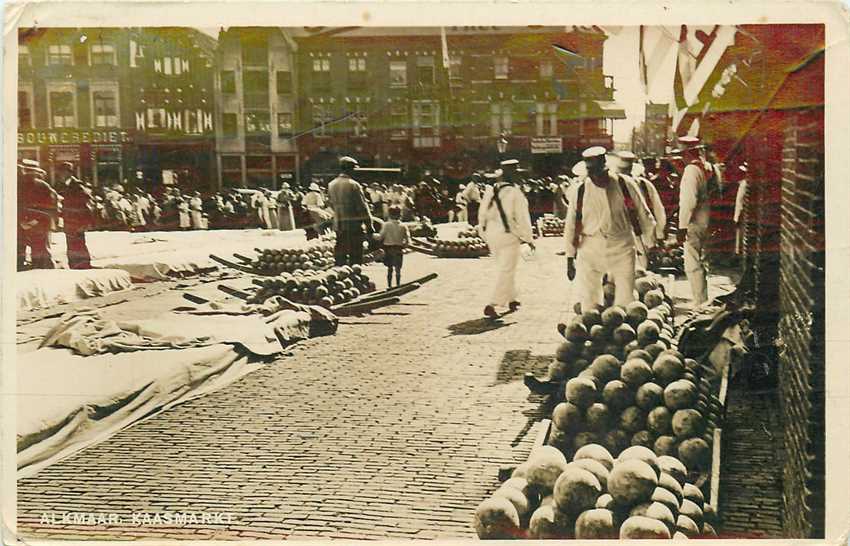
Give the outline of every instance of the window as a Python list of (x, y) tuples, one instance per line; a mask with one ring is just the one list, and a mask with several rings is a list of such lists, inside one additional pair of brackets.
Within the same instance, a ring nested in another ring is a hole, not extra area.
[(366, 83), (366, 58), (349, 58), (349, 84), (353, 87), (364, 87)]
[(269, 102), (269, 72), (262, 70), (247, 70), (243, 72), (244, 104), (246, 108), (268, 108)]
[(242, 42), (242, 58), (244, 66), (252, 66), (259, 67), (268, 65), (268, 45), (266, 40), (262, 37), (258, 39), (247, 39)]
[(329, 89), (331, 84), (330, 71), (330, 58), (323, 58), (321, 59), (314, 59), (312, 69), (314, 87), (318, 89)]
[(494, 60), (494, 79), (508, 79), (509, 61), (507, 57), (496, 57)]
[(312, 107), (312, 121), (314, 129), (313, 134), (316, 136), (326, 136), (327, 129), (326, 124), (331, 121), (331, 114), (329, 106), (322, 104), (314, 104)]
[(28, 46), (20, 45), (18, 53), (18, 64), (19, 68), (31, 66), (31, 58)]
[(229, 138), (234, 138), (237, 136), (238, 132), (237, 114), (233, 113), (224, 113), (222, 116), (222, 128), (224, 137)]
[(91, 65), (115, 65), (117, 64), (115, 47), (110, 44), (92, 44), (90, 51)]
[(409, 122), (407, 105), (402, 103), (393, 103), (391, 106), (391, 139), (406, 139), (408, 132), (408, 128)]
[(418, 148), (437, 147), (440, 145), (439, 132), (439, 104), (434, 101), (415, 101), (413, 104), (413, 145)]
[(407, 87), (407, 63), (404, 61), (390, 61), (390, 83), (391, 87)]
[(509, 133), (511, 132), (512, 122), (512, 105), (508, 103), (495, 103), (491, 105), (491, 136), (499, 136), (502, 132)]
[(252, 112), (245, 114), (245, 131), (247, 135), (266, 134), (270, 134), (271, 130), (270, 123), (270, 116), (268, 112)]
[(290, 138), (293, 133), (293, 114), (290, 112), (277, 113), (277, 121), (278, 137), (283, 138)]
[(221, 82), (221, 87), (222, 93), (236, 93), (236, 84), (235, 71), (231, 70), (226, 71), (222, 71), (220, 74)]
[(557, 103), (538, 103), (536, 110), (536, 127), (538, 136), (557, 136)]
[(61, 128), (76, 127), (74, 100), (74, 93), (69, 91), (54, 91), (49, 93), (49, 102), (51, 118), (51, 127), (56, 128)]
[(461, 80), (461, 72), (462, 62), (461, 57), (457, 56), (450, 56), (449, 63), (449, 76), (451, 80)]
[(277, 94), (292, 94), (292, 76), (289, 70), (284, 71), (282, 70), (276, 72)]
[(48, 65), (73, 65), (72, 54), (72, 50), (70, 45), (48, 45)]
[(28, 91), (18, 90), (18, 127), (23, 129), (28, 128), (32, 128), (32, 107), (30, 101), (31, 93)]
[(427, 57), (417, 57), (417, 82), (421, 85), (433, 85), (435, 81), (435, 75), (434, 58), (429, 56)]
[(540, 79), (551, 79), (553, 76), (553, 64), (551, 60), (543, 60), (540, 64)]
[(112, 90), (97, 90), (92, 93), (93, 108), (94, 114), (94, 127), (118, 127), (117, 93)]

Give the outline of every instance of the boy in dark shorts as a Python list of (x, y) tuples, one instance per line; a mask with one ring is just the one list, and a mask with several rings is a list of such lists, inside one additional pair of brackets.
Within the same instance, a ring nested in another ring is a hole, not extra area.
[(403, 263), (403, 250), (409, 243), (410, 238), (408, 228), (400, 223), (400, 219), (402, 212), (400, 207), (395, 206), (390, 208), (388, 212), (389, 218), (383, 225), (380, 233), (375, 235), (375, 238), (382, 241), (385, 253), (384, 263), (387, 267), (387, 283), (388, 287), (392, 286), (393, 271), (395, 271), (396, 286), (400, 286), (401, 270)]

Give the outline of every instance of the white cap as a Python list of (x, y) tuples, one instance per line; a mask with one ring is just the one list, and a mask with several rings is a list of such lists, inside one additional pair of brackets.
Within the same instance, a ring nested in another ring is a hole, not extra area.
[(504, 167), (505, 166), (518, 166), (520, 162), (516, 159), (508, 159), (501, 162), (500, 165)]
[(602, 146), (596, 146), (585, 149), (582, 153), (582, 157), (586, 159), (604, 156), (607, 154), (607, 149)]
[(637, 156), (633, 153), (630, 151), (621, 151), (617, 153), (617, 155), (621, 160), (626, 161), (632, 162), (636, 160)]
[(572, 173), (576, 176), (583, 176), (587, 174), (587, 166), (584, 161), (580, 161), (574, 165), (572, 169)]
[(310, 184), (309, 189), (315, 191), (319, 191), (320, 189), (319, 185), (316, 183), (314, 182)]
[(646, 171), (644, 165), (641, 163), (635, 163), (632, 165), (631, 174), (633, 176), (642, 176), (644, 175)]

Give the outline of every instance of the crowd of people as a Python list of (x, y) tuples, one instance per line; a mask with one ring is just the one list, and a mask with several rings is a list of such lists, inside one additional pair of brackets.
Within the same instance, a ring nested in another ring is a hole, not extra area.
[[(407, 239), (397, 228), (382, 232), (381, 223), (431, 219), (466, 222), (477, 228), (494, 254), (498, 280), (484, 315), (497, 317), (499, 308), (517, 309), (519, 305), (514, 276), (522, 244), (533, 249), (532, 226), (538, 215), (551, 214), (563, 220), (568, 277), (579, 285), (580, 301), (585, 308), (600, 300), (603, 276), (614, 280), (616, 287), (615, 303), (623, 305), (632, 299), (635, 268), (646, 268), (649, 255), (673, 233), (684, 246), (685, 268), (697, 305), (707, 300), (707, 269), (705, 257), (710, 197), (723, 185), (723, 165), (710, 160), (710, 152), (693, 137), (680, 138), (681, 148), (663, 158), (635, 156), (632, 152), (613, 153), (602, 147), (589, 148), (569, 172), (555, 177), (530, 178), (514, 159), (504, 161), (496, 172), (477, 172), (453, 191), (433, 176), (412, 186), (357, 183), (358, 162), (350, 157), (340, 159), (340, 174), (324, 188), (315, 181), (302, 191), (284, 183), (279, 191), (235, 189), (208, 194), (167, 187), (157, 196), (139, 188), (130, 189), (120, 185), (96, 188), (76, 177), (73, 163), (61, 163), (58, 187), (51, 187), (38, 163), (25, 160), (19, 165), (18, 268), (53, 268), (48, 242), (51, 229), (66, 232), (69, 268), (91, 268), (85, 237), (86, 231), (110, 229), (141, 231), (238, 228), (290, 229), (303, 228), (311, 239), (332, 229), (337, 233), (337, 264), (361, 263), (364, 244), (389, 238), (391, 247), (403, 246)], [(396, 247), (388, 254), (397, 284), (400, 280), (401, 251)], [(746, 183), (741, 181), (734, 219), (739, 219)]]

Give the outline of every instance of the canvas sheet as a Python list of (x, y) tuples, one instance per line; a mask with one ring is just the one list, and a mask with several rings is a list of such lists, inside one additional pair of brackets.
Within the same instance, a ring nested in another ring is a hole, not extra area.
[(206, 347), (160, 351), (143, 351), (82, 357), (67, 349), (46, 348), (20, 356), (18, 362), (17, 429), (19, 478), (31, 476), (41, 469), (89, 446), (101, 442), (123, 428), (176, 405), (218, 390), (261, 366), (258, 360), (238, 351), (233, 345), (217, 344)]
[(53, 270), (34, 270), (19, 272), (16, 277), (17, 307), (18, 311), (22, 311), (49, 307), (54, 305), (74, 302), (130, 288), (132, 281), (129, 272), (119, 269), (77, 270), (55, 269)]

